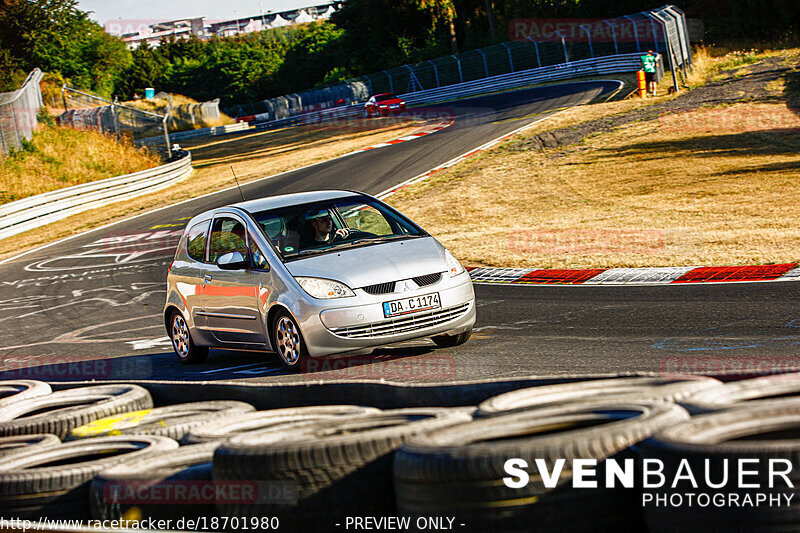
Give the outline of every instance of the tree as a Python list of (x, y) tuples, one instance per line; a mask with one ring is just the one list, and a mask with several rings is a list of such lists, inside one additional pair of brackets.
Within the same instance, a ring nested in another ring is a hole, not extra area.
[(130, 60), (130, 54), (122, 41), (105, 33), (98, 24), (88, 19), (88, 14), (76, 8), (77, 0), (0, 0), (0, 49), (6, 50), (6, 60), (16, 68), (27, 72), (37, 67), (47, 72), (59, 72), (68, 78), (72, 78), (74, 83), (88, 89), (94, 89), (110, 95), (120, 72), (125, 68)]

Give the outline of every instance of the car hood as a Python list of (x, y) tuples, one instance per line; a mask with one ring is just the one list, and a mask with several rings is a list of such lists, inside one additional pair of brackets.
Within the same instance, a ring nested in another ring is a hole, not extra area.
[(388, 100), (383, 100), (375, 103), (379, 104), (377, 105), (392, 104), (400, 104), (404, 103), (404, 101), (400, 99), (392, 99)]
[(401, 280), (423, 275), (447, 271), (447, 266), (444, 247), (432, 237), (424, 237), (347, 249), (297, 260), (286, 263), (286, 268), (293, 276), (314, 277), (337, 280), (353, 288), (359, 288), (375, 284)]

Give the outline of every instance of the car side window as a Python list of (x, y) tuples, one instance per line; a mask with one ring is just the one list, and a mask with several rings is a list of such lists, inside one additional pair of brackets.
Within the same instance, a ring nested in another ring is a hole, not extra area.
[(248, 255), (247, 251), (246, 232), (244, 225), (238, 220), (231, 218), (215, 218), (210, 237), (210, 242), (209, 261), (215, 263), (224, 255), (231, 252), (240, 252), (246, 259)]
[(210, 223), (210, 220), (195, 225), (188, 231), (186, 240), (187, 246), (187, 253), (190, 258), (196, 261), (203, 262), (205, 253), (207, 238), (207, 234)]
[(251, 237), (250, 242), (250, 248), (253, 267), (258, 270), (269, 270), (269, 265), (267, 261), (266, 257), (258, 246)]

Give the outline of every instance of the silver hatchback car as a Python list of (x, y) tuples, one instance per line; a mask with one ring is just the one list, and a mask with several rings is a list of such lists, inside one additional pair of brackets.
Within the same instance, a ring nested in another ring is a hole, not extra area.
[(263, 198), (214, 209), (190, 219), (168, 271), (164, 322), (180, 361), (190, 363), (205, 361), (210, 347), (276, 351), (286, 367), (299, 370), (305, 357), (317, 357), (346, 352), (369, 352), (374, 347), (429, 336), (438, 346), (445, 347), (466, 343), (475, 321), (475, 302), (471, 278), (462, 265), (433, 237), (388, 205), (368, 195), (349, 191), (320, 191)]

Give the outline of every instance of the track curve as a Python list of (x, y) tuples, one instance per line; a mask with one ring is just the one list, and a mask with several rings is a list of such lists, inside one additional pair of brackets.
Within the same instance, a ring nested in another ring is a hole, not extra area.
[[(272, 356), (256, 353), (215, 351), (207, 363), (187, 368), (176, 361), (166, 338), (160, 316), (164, 295), (165, 272), (184, 222), (198, 212), (239, 200), (239, 191), (228, 190), (186, 202), (36, 250), (0, 265), (0, 376), (47, 379), (214, 379), (289, 380), (371, 377), (412, 381), (425, 381), (575, 372), (668, 371), (681, 364), (706, 365), (734, 358), (780, 358), (782, 363), (800, 362), (800, 317), (792, 310), (800, 285), (785, 283), (690, 287), (536, 287), (476, 286), (479, 314), (474, 340), (459, 348), (436, 351), (427, 339), (379, 350), (373, 357), (320, 364), (318, 371), (305, 375), (286, 375)], [(454, 126), (413, 142), (351, 155), (245, 185), (242, 189), (246, 198), (324, 188), (350, 188), (375, 194), (564, 107), (584, 103), (618, 88), (618, 82), (595, 81), (536, 88), (466, 100), (422, 111), (456, 116)]]

